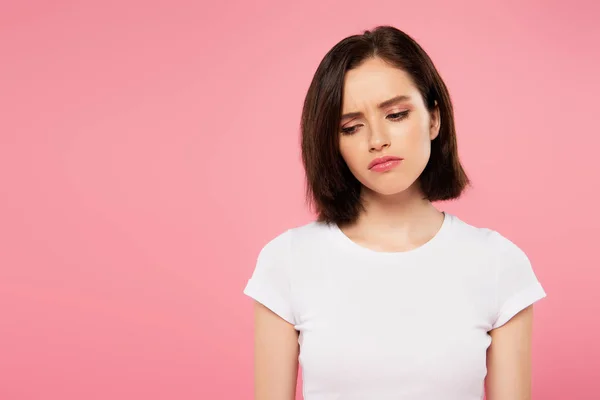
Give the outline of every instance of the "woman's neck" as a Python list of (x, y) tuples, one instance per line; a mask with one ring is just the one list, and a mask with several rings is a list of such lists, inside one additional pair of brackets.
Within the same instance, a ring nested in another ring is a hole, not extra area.
[(425, 199), (421, 191), (417, 188), (411, 188), (393, 195), (383, 195), (364, 189), (363, 194), (363, 202), (365, 209), (354, 223), (341, 227), (344, 233), (352, 239), (365, 245), (381, 243), (386, 243), (385, 247), (404, 248), (408, 249), (428, 241), (439, 231), (445, 217), (429, 200)]

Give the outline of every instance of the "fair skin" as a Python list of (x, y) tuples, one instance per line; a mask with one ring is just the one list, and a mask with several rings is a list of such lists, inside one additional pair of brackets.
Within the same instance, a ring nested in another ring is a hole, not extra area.
[[(431, 141), (438, 136), (441, 123), (437, 107), (431, 111), (426, 108), (423, 99), (407, 73), (391, 66), (380, 59), (374, 58), (347, 72), (344, 86), (340, 140), (340, 151), (350, 170), (363, 186), (362, 196), (366, 209), (352, 225), (340, 227), (349, 238), (362, 246), (378, 251), (407, 251), (423, 245), (435, 235), (441, 226), (444, 216), (427, 200), (423, 200), (418, 180), (429, 159)], [(255, 400), (295, 400), (299, 353), (298, 333), (293, 326), (257, 302), (255, 308)], [(502, 326), (489, 332), (492, 342), (487, 352), (486, 400), (531, 400), (531, 345), (533, 310), (531, 305)], [(404, 158), (398, 166), (386, 172), (375, 172), (367, 167), (374, 158), (389, 155)]]
[(255, 302), (254, 310), (254, 383), (255, 400), (290, 400), (295, 399), (298, 371), (298, 357), (299, 353), (298, 334), (293, 325), (284, 320), (260, 303)]

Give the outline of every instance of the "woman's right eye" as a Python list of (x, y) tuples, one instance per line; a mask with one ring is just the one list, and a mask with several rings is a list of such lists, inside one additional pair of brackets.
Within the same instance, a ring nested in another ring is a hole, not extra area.
[(355, 125), (351, 127), (342, 128), (341, 131), (342, 133), (347, 135), (350, 134), (355, 133), (356, 129), (358, 126), (359, 125)]

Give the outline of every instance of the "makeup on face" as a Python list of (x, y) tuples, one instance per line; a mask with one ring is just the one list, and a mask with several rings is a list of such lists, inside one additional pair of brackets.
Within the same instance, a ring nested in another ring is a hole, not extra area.
[[(397, 95), (378, 104), (377, 109), (384, 111), (385, 116), (394, 115), (394, 117), (390, 120), (399, 120), (405, 118), (413, 108), (408, 104), (401, 104), (404, 103), (408, 103), (411, 101), (411, 97), (406, 95)], [(342, 132), (348, 134), (353, 133), (351, 127), (344, 126), (358, 118), (362, 118), (365, 116), (363, 112), (357, 111), (345, 113), (340, 118)]]
[(375, 172), (386, 172), (394, 168), (400, 164), (404, 160), (400, 157), (392, 156), (387, 156), (379, 157), (372, 160), (369, 164), (368, 169)]

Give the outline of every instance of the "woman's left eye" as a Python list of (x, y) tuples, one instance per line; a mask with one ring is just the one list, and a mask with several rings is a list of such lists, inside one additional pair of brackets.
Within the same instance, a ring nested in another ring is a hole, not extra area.
[(388, 118), (389, 118), (392, 120), (401, 120), (407, 117), (409, 112), (409, 110), (405, 110), (407, 111), (397, 112), (399, 113), (388, 114)]

